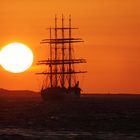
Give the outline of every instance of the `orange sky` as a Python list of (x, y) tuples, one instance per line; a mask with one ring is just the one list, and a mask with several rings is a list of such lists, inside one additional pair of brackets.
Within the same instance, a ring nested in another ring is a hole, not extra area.
[(81, 85), (84, 91), (92, 93), (100, 92), (123, 93), (121, 92), (130, 93), (140, 93), (140, 0), (58, 0), (1, 0), (0, 9), (0, 48), (1, 48), (8, 43), (17, 41), (22, 42), (26, 44), (33, 50), (35, 59), (32, 68), (25, 72), (21, 74), (13, 74), (8, 72), (4, 70), (0, 67), (0, 88), (13, 89), (22, 89), (39, 90), (41, 86), (41, 78), (33, 73), (40, 71), (35, 64), (38, 60), (45, 57), (49, 50), (43, 46), (40, 45), (40, 41), (47, 36), (47, 31), (44, 29), (54, 23), (53, 22), (54, 15), (56, 14), (61, 17), (62, 12), (66, 17), (71, 13), (74, 26), (79, 27), (79, 30), (75, 32), (86, 41), (78, 47), (78, 56), (82, 56), (87, 59), (88, 63), (85, 66), (88, 72), (85, 76), (81, 75)]

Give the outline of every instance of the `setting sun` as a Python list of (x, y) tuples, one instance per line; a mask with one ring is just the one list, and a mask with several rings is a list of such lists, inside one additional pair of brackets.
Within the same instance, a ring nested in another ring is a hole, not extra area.
[(32, 65), (33, 61), (33, 54), (31, 50), (31, 49), (24, 44), (20, 43), (11, 43), (7, 45), (0, 51), (0, 63), (3, 68), (8, 71), (14, 73), (20, 73), (25, 71), (26, 70)]

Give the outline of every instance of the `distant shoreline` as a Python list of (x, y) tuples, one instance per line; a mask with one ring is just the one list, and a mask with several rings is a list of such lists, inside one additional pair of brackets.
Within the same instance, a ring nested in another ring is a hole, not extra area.
[[(22, 93), (35, 94), (39, 94), (39, 90), (37, 93), (37, 91), (27, 90), (11, 90), (0, 88), (0, 94), (3, 93)], [(87, 96), (90, 95), (88, 96), (93, 95), (140, 95), (140, 93), (83, 93), (80, 95), (84, 96), (83, 95)]]

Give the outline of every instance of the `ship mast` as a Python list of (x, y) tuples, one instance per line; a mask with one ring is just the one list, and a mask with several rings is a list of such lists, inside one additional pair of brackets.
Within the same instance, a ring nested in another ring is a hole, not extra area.
[[(55, 14), (55, 39), (57, 40), (57, 18)], [(57, 79), (58, 79), (57, 76), (57, 63), (55, 66), (55, 74), (56, 72), (55, 77), (55, 86), (57, 86), (57, 82), (58, 84)], [(57, 42), (55, 44), (55, 62), (57, 59)]]
[(69, 89), (77, 84), (74, 80), (73, 77), (74, 74), (82, 73), (86, 73), (86, 71), (78, 71), (74, 69), (74, 65), (81, 63), (86, 63), (86, 60), (84, 59), (74, 59), (73, 56), (73, 43), (83, 42), (84, 41), (80, 38), (73, 38), (72, 35), (72, 30), (78, 28), (73, 28), (71, 24), (71, 15), (69, 15), (69, 20), (68, 26), (65, 26), (64, 23), (64, 16), (62, 15), (61, 21), (61, 25), (58, 24), (60, 24), (58, 21), (57, 17), (55, 15), (55, 21), (54, 28), (51, 27), (49, 28), (50, 32), (50, 38), (48, 39), (44, 39), (40, 42), (42, 43), (49, 44), (50, 48), (50, 58), (47, 60), (42, 60), (38, 62), (39, 65), (46, 64), (44, 65), (49, 65), (49, 71), (42, 72), (36, 74), (40, 74), (49, 75), (50, 79), (49, 77), (50, 81), (48, 87), (60, 87)]
[[(52, 44), (50, 44), (50, 66), (49, 64), (50, 68), (50, 80), (51, 88), (53, 84), (51, 83), (53, 82), (52, 77), (52, 64), (51, 66), (52, 60)], [(50, 26), (50, 40), (52, 37), (52, 30)]]
[(64, 18), (62, 13), (62, 87), (64, 87), (64, 82), (65, 78), (64, 80), (65, 76), (64, 74), (65, 70), (64, 64), (65, 56), (65, 47), (64, 42), (65, 44), (64, 40), (64, 36), (65, 38), (64, 33)]
[[(69, 88), (71, 88), (71, 72), (72, 68), (71, 70), (71, 64), (70, 62), (72, 58), (71, 54), (72, 56), (71, 51), (72, 51), (71, 48), (71, 41), (69, 40), (69, 73), (70, 71), (69, 78)], [(69, 39), (71, 38), (71, 15), (69, 15)]]

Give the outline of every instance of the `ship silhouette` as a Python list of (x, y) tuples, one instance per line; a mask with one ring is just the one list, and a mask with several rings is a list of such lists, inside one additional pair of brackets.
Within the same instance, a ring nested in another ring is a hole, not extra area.
[(43, 65), (48, 65), (49, 69), (46, 68), (46, 71), (36, 74), (41, 74), (45, 75), (45, 81), (41, 89), (41, 95), (44, 100), (54, 100), (73, 99), (77, 99), (79, 98), (81, 93), (81, 89), (79, 85), (79, 81), (77, 79), (76, 75), (82, 73), (86, 73), (86, 71), (81, 71), (75, 70), (75, 65), (78, 64), (82, 63), (86, 63), (86, 59), (75, 59), (74, 56), (74, 45), (72, 44), (82, 42), (84, 41), (80, 38), (73, 38), (72, 35), (72, 30), (77, 29), (79, 28), (76, 28), (72, 27), (71, 22), (71, 15), (69, 15), (68, 24), (66, 27), (64, 24), (64, 17), (63, 14), (61, 20), (61, 24), (58, 24), (58, 19), (55, 15), (54, 26), (55, 27), (52, 27), (48, 28), (50, 36), (48, 39), (44, 39), (40, 42), (42, 43), (49, 44), (50, 54), (49, 58), (45, 60), (38, 61), (38, 63), (36, 64)]

